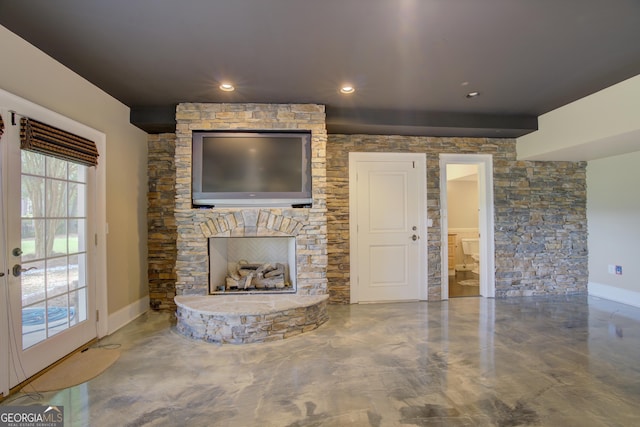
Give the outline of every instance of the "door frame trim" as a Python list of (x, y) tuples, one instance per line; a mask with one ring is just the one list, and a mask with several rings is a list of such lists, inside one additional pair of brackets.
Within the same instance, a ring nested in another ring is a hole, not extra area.
[(448, 240), (447, 185), (446, 164), (472, 164), (478, 166), (478, 172), (479, 192), (478, 196), (479, 208), (480, 256), (480, 296), (491, 298), (495, 297), (495, 252), (494, 219), (493, 170), (493, 157), (489, 154), (439, 154), (440, 181), (441, 231), (441, 300), (449, 299), (448, 268)]
[(350, 303), (354, 304), (359, 302), (359, 289), (353, 278), (359, 277), (359, 267), (356, 261), (358, 252), (357, 240), (355, 237), (357, 233), (357, 206), (356, 163), (361, 162), (385, 162), (393, 160), (411, 160), (419, 163), (425, 173), (420, 178), (420, 187), (425, 190), (420, 192), (419, 209), (419, 235), (423, 236), (422, 243), (419, 247), (420, 270), (419, 275), (419, 300), (428, 300), (428, 264), (427, 259), (428, 247), (427, 208), (426, 153), (365, 152), (349, 152), (349, 231), (350, 299)]

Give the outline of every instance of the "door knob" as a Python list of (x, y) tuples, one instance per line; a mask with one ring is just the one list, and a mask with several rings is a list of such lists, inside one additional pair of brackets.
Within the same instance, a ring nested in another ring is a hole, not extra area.
[(418, 236), (414, 234), (414, 236), (413, 234), (411, 238), (414, 242), (415, 241), (419, 239), (419, 236)]
[(36, 269), (38, 268), (34, 266), (35, 267), (24, 268), (19, 264), (15, 264), (17, 265), (14, 265), (12, 270), (15, 277), (19, 277), (24, 272)]

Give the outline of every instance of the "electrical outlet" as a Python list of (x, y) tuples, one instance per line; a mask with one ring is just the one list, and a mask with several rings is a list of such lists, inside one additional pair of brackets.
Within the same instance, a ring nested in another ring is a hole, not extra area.
[(615, 273), (615, 265), (611, 264), (609, 264), (608, 267), (608, 274), (614, 275)]
[(622, 275), (622, 267), (623, 266), (617, 265), (615, 267), (615, 274), (618, 275)]

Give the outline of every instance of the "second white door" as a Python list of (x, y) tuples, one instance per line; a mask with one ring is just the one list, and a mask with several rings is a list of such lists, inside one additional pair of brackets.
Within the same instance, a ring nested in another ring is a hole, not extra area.
[(424, 154), (396, 153), (350, 153), (350, 173), (351, 275), (352, 302), (400, 301), (426, 299), (427, 295), (426, 272), (426, 159)]

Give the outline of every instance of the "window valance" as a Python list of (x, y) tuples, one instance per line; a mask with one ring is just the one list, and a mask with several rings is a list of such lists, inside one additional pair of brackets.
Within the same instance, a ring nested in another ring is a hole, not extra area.
[(37, 152), (88, 166), (95, 166), (99, 163), (97, 160), (99, 156), (95, 142), (68, 132), (43, 123), (33, 119), (22, 117), (20, 135), (22, 149)]

